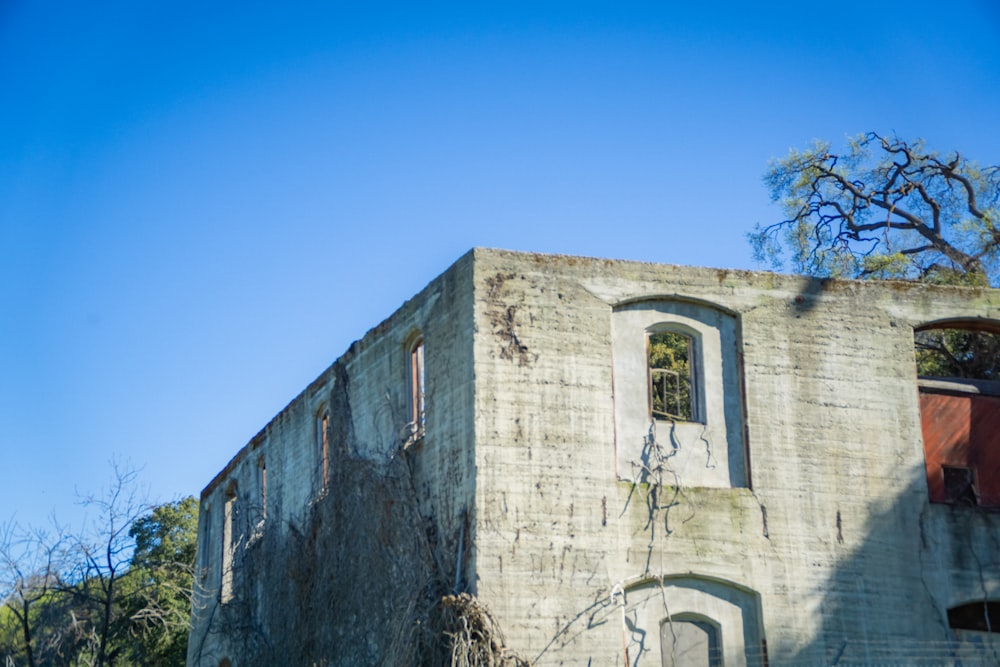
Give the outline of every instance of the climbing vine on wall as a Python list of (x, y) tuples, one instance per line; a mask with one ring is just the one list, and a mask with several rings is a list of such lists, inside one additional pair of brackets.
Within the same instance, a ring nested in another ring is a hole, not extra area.
[[(461, 563), (466, 531), (463, 525), (456, 535), (436, 535), (429, 518), (422, 516), (408, 451), (400, 443), (384, 461), (361, 457), (353, 431), (346, 369), (338, 363), (330, 409), (331, 468), (326, 490), (298, 513), (283, 513), (269, 504), (269, 517), (285, 516), (283, 525), (267, 524), (238, 546), (232, 560), (232, 597), (222, 605), (216, 596), (201, 596), (210, 607), (212, 641), (195, 636), (197, 658), (201, 664), (219, 664), (220, 652), (234, 664), (274, 665), (433, 667), (520, 667), (530, 665), (506, 647), (499, 625), (480, 600), (462, 589)], [(205, 646), (214, 647), (208, 656)]]

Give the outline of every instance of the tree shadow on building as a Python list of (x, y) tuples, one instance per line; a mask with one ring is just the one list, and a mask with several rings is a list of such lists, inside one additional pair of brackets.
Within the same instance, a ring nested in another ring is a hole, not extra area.
[(817, 537), (827, 543), (832, 570), (819, 589), (807, 592), (806, 599), (819, 600), (817, 608), (803, 608), (801, 612), (816, 614), (815, 636), (803, 646), (770, 645), (771, 665), (1000, 665), (1000, 653), (993, 651), (990, 633), (964, 632), (949, 624), (949, 610), (970, 603), (982, 603), (1000, 597), (1000, 514), (970, 505), (929, 503), (925, 470), (922, 464), (899, 474), (900, 490), (893, 498), (881, 499), (873, 495), (868, 519), (860, 527), (864, 534), (858, 540), (851, 534), (855, 522), (838, 510), (828, 535)]

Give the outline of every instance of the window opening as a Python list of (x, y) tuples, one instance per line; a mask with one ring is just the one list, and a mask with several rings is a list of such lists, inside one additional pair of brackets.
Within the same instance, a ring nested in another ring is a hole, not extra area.
[(670, 331), (649, 334), (648, 343), (648, 357), (651, 409), (654, 418), (680, 421), (696, 421), (693, 373), (694, 345), (691, 337), (681, 333)]
[(968, 467), (941, 465), (945, 498), (947, 502), (968, 505), (978, 505), (978, 494), (975, 487), (974, 471)]
[(963, 378), (981, 380), (1000, 380), (1000, 334), (985, 331), (957, 328), (932, 328), (915, 332), (914, 339), (918, 375), (922, 377), (955, 378)]
[(202, 511), (203, 517), (203, 534), (199, 544), (201, 555), (201, 561), (203, 565), (200, 571), (201, 578), (203, 582), (206, 580), (209, 572), (210, 553), (209, 548), (211, 544), (212, 532), (212, 515), (210, 506), (206, 506)]
[(423, 340), (418, 340), (411, 349), (410, 356), (410, 385), (411, 429), (415, 436), (419, 437), (423, 434), (425, 423), (425, 388), (424, 365), (424, 345)]
[(318, 438), (320, 446), (321, 468), (320, 472), (321, 482), (321, 490), (325, 491), (328, 487), (329, 483), (329, 414), (325, 413), (321, 416), (318, 425)]
[(722, 667), (723, 663), (719, 637), (719, 627), (709, 622), (693, 618), (673, 617), (662, 622), (660, 628), (661, 667)]
[(1000, 508), (1000, 334), (996, 322), (959, 320), (921, 328), (914, 333), (914, 351), (918, 375), (919, 396), (928, 491), (931, 502)]
[(221, 574), (221, 602), (225, 603), (231, 600), (233, 596), (233, 564), (236, 547), (235, 529), (236, 525), (236, 507), (237, 491), (234, 483), (228, 489), (224, 507)]
[[(642, 479), (647, 467), (634, 465), (650, 461), (651, 447), (665, 445), (672, 448), (672, 469), (685, 471), (680, 483), (687, 487), (746, 487), (749, 481), (748, 456), (744, 430), (739, 325), (736, 315), (712, 304), (676, 299), (652, 299), (625, 303), (613, 308), (611, 330), (616, 469), (620, 479)], [(673, 377), (673, 391), (669, 380), (663, 380), (664, 375)]]
[(966, 630), (978, 632), (1000, 633), (1000, 602), (992, 601), (978, 601), (954, 607), (947, 611), (949, 627), (954, 630)]
[(266, 519), (267, 511), (267, 472), (265, 459), (262, 455), (258, 461), (258, 485), (260, 492), (261, 514), (261, 520)]

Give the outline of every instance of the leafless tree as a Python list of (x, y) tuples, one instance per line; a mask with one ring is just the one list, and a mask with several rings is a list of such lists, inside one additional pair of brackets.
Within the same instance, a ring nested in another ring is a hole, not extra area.
[(70, 586), (64, 588), (94, 613), (87, 637), (88, 655), (85, 662), (96, 667), (114, 664), (118, 651), (111, 649), (113, 637), (120, 628), (123, 614), (118, 587), (128, 570), (134, 548), (134, 540), (129, 532), (134, 523), (151, 510), (151, 506), (140, 491), (137, 483), (138, 471), (112, 461), (113, 475), (109, 486), (102, 494), (86, 496), (82, 502), (88, 508), (97, 512), (89, 531), (73, 539), (75, 555), (75, 568), (71, 572)]
[(43, 655), (59, 651), (65, 632), (47, 625), (44, 632), (40, 626), (39, 611), (47, 599), (58, 594), (66, 562), (68, 542), (66, 535), (57, 526), (53, 532), (25, 528), (14, 522), (0, 526), (0, 599), (18, 625), (16, 635), (20, 641), (16, 649), (23, 653), (29, 667), (35, 667), (39, 659), (39, 652)]
[(135, 469), (113, 462), (110, 484), (103, 492), (81, 498), (92, 521), (80, 530), (68, 531), (56, 525), (53, 531), (27, 530), (14, 523), (0, 525), (0, 655), (6, 651), (30, 666), (63, 664), (109, 667), (116, 664), (166, 665), (182, 663), (187, 645), (198, 505), (192, 497), (152, 507), (147, 501)]

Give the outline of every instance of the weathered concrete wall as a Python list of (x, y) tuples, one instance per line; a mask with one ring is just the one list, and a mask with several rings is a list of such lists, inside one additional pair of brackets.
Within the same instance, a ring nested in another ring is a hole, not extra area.
[[(456, 586), (477, 594), (500, 620), (509, 646), (539, 665), (660, 665), (660, 643), (707, 627), (727, 665), (769, 665), (915, 663), (918, 656), (943, 660), (953, 648), (945, 610), (958, 604), (1000, 596), (1000, 514), (928, 503), (913, 349), (913, 327), (958, 316), (1000, 319), (998, 291), (842, 281), (476, 249), (356, 344), (246, 446), (203, 492), (199, 564), (203, 571), (189, 665), (248, 664), (441, 664), (440, 628), (432, 625), (440, 595)], [(679, 327), (697, 340), (700, 392), (697, 420), (675, 424), (650, 418), (642, 363), (646, 334), (660, 326)], [(427, 418), (424, 438), (406, 440), (408, 346), (420, 335), (425, 343)], [(329, 468), (324, 486), (317, 422), (329, 413)], [(263, 518), (261, 463), (266, 464), (267, 502)]]
[[(889, 642), (903, 662), (948, 642), (945, 610), (956, 603), (997, 595), (1000, 517), (971, 508), (930, 505), (927, 500), (913, 351), (913, 326), (954, 316), (1000, 318), (1000, 295), (996, 291), (934, 288), (917, 285), (823, 281), (773, 275), (486, 251), (476, 251), (477, 491), (476, 538), (478, 593), (504, 623), (509, 643), (542, 664), (625, 664), (659, 664), (658, 628), (640, 626), (679, 613), (729, 614), (729, 627), (722, 627), (727, 664), (760, 663), (762, 647), (746, 641), (765, 637), (771, 664), (831, 663), (838, 654), (846, 661), (872, 662), (873, 642)], [(613, 375), (612, 324), (616, 305), (648, 299), (711, 303), (737, 316), (750, 488), (714, 488), (692, 464), (712, 465), (707, 451), (727, 443), (660, 436), (662, 484), (634, 485), (615, 456), (631, 450), (614, 440), (616, 432), (648, 428), (649, 424), (616, 425), (615, 402), (626, 393)], [(504, 354), (516, 340), (517, 355)]]
[[(417, 664), (438, 648), (429, 644), (428, 607), (456, 577), (460, 539), (467, 538), (466, 522), (474, 499), (471, 256), (467, 256), (357, 343), (315, 381), (247, 445), (202, 493), (199, 562), (201, 576), (187, 664), (217, 666), (224, 657), (236, 665), (366, 665)], [(422, 440), (408, 439), (408, 344), (422, 336), (426, 357), (426, 425)], [(322, 419), (327, 418), (327, 471), (324, 478)], [(266, 516), (261, 468), (266, 467)]]

